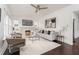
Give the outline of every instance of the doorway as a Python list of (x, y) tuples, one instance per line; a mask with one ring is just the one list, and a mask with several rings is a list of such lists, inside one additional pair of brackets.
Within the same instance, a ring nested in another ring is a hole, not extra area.
[(77, 12), (74, 12), (74, 16), (73, 23), (73, 43), (75, 43), (77, 38), (78, 40), (79, 38), (79, 11), (75, 11)]

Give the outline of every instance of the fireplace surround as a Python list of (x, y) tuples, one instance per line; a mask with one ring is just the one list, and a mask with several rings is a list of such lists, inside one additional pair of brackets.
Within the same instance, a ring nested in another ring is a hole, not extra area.
[(31, 36), (31, 31), (29, 30), (25, 30), (25, 36)]

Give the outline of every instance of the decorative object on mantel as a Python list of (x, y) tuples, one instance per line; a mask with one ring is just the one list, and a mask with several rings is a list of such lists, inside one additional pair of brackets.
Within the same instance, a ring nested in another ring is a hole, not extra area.
[(51, 18), (47, 19), (45, 21), (45, 28), (56, 28), (56, 17)]

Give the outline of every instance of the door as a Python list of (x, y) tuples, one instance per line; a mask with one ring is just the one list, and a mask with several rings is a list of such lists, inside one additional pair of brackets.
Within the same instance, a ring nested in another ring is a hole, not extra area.
[(73, 19), (73, 44), (75, 41), (75, 19)]

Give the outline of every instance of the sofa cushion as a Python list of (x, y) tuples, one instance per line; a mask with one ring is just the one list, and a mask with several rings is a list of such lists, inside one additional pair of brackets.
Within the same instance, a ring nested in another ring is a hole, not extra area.
[(51, 31), (48, 31), (48, 35), (50, 35)]
[(44, 33), (44, 30), (42, 30), (42, 33)]

